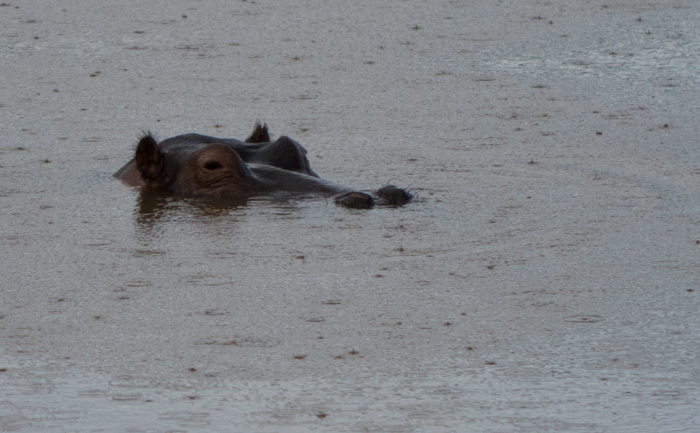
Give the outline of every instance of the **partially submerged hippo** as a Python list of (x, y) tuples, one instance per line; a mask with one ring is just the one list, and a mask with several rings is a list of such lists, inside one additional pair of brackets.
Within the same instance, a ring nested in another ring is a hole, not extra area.
[(236, 139), (224, 139), (196, 134), (188, 134), (169, 138), (158, 143), (150, 133), (144, 133), (136, 146), (135, 157), (113, 175), (130, 186), (139, 186), (143, 192), (159, 192), (185, 197), (229, 197), (238, 199), (278, 191), (335, 195), (335, 204), (351, 208), (366, 209), (378, 204), (400, 206), (410, 201), (413, 196), (406, 190), (390, 185), (375, 191), (373, 195), (323, 180), (311, 169), (305, 149), (299, 144), (285, 135), (271, 143), (266, 124), (256, 124), (254, 131), (244, 142)]

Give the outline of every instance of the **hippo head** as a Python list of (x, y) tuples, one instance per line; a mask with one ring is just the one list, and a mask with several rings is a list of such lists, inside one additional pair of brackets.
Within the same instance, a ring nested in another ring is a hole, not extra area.
[(231, 196), (243, 196), (260, 189), (259, 180), (255, 178), (236, 152), (223, 144), (213, 143), (193, 146), (176, 143), (169, 145), (165, 143), (159, 144), (149, 133), (140, 138), (135, 153), (135, 164), (147, 190), (164, 191), (183, 196), (208, 196), (212, 197)]

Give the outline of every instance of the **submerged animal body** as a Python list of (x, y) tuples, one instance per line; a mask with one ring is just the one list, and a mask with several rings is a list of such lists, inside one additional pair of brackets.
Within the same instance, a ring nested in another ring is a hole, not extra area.
[(310, 193), (336, 197), (334, 202), (341, 206), (364, 209), (373, 207), (377, 203), (398, 206), (405, 204), (412, 199), (412, 195), (405, 190), (392, 185), (386, 186), (370, 194), (321, 179), (311, 168), (304, 147), (285, 135), (274, 141), (270, 141), (267, 126), (257, 124), (252, 134), (245, 141), (219, 138), (196, 134), (179, 135), (159, 142), (149, 133), (144, 134), (137, 144), (134, 158), (113, 175), (129, 185), (141, 188), (143, 193), (154, 192), (165, 193), (183, 197), (220, 197), (242, 198), (275, 192)]

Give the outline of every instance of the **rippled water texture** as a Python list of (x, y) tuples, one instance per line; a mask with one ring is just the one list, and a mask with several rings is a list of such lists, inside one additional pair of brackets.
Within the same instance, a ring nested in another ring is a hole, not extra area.
[[(229, 2), (11, 2), (0, 4), (0, 251), (0, 430), (27, 432), (228, 432), (233, 431), (290, 432), (691, 432), (700, 424), (700, 274), (700, 163), (697, 150), (700, 133), (700, 5), (690, 1), (424, 1), (247, 1)], [(324, 178), (357, 188), (374, 189), (390, 182), (414, 190), (418, 199), (402, 209), (347, 210), (319, 197), (261, 197), (246, 204), (145, 198), (110, 176), (131, 157), (136, 139), (146, 129), (163, 138), (189, 132), (244, 139), (258, 119), (268, 123), (273, 134), (292, 136), (306, 147), (312, 167)]]

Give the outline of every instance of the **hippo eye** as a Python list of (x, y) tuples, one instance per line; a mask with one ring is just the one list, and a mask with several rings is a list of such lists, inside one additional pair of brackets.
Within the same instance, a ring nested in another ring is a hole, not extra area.
[(208, 170), (215, 170), (223, 167), (223, 165), (216, 161), (210, 161), (204, 164), (204, 168)]

